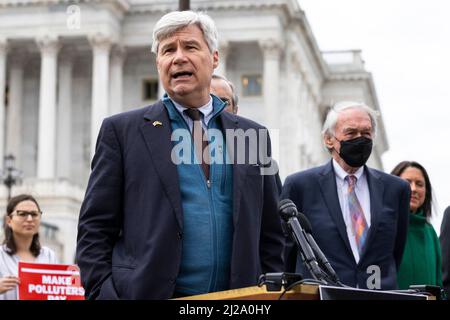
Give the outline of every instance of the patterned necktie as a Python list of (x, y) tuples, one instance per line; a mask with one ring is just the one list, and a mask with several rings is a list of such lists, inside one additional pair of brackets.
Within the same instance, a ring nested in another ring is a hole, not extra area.
[(367, 237), (368, 228), (363, 212), (363, 210), (355, 192), (355, 188), (357, 179), (354, 175), (351, 175), (344, 177), (348, 184), (348, 201), (350, 214), (354, 233), (359, 254), (361, 255), (364, 244)]
[(210, 163), (209, 159), (209, 155), (208, 142), (203, 140), (204, 132), (201, 121), (200, 111), (196, 109), (192, 108), (188, 108), (188, 109), (184, 111), (193, 121), (193, 126), (192, 135), (196, 157), (200, 164), (203, 170), (206, 180), (209, 180), (209, 173), (210, 169), (209, 163)]

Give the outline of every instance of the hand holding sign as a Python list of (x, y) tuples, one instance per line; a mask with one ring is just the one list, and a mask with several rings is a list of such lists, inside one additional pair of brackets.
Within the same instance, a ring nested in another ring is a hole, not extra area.
[(6, 276), (0, 278), (0, 294), (2, 294), (12, 289), (17, 285), (20, 283), (19, 278), (18, 278), (14, 276)]
[(81, 285), (79, 269), (76, 265), (46, 264), (29, 263), (19, 262), (19, 276), (20, 280), (18, 296), (18, 300), (84, 300), (84, 295), (85, 291)]

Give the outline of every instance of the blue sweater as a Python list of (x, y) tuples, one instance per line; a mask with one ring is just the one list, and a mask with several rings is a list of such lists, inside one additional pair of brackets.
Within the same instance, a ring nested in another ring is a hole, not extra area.
[[(182, 258), (176, 285), (176, 292), (187, 295), (204, 293), (229, 289), (229, 279), (232, 241), (233, 237), (233, 185), (232, 164), (226, 164), (226, 151), (224, 138), (215, 135), (210, 147), (211, 158), (212, 162), (210, 166), (210, 181), (209, 186), (199, 163), (194, 161), (195, 155), (190, 134), (180, 135), (171, 134), (174, 146), (187, 145), (190, 150), (173, 148), (178, 152), (172, 152), (172, 156), (178, 159), (177, 165), (183, 212), (183, 235)], [(166, 95), (162, 100), (168, 112), (173, 133), (178, 129), (185, 129), (189, 132), (189, 127), (170, 99)], [(213, 116), (208, 124), (208, 129), (222, 130), (218, 116), (225, 106), (218, 98), (213, 96)]]

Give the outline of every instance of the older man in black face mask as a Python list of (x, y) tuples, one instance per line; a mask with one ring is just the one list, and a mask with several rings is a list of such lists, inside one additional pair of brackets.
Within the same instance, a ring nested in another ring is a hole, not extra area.
[[(290, 199), (296, 204), (298, 211), (304, 213), (311, 222), (313, 235), (342, 282), (349, 286), (372, 289), (397, 289), (397, 268), (401, 260), (406, 238), (410, 190), (408, 184), (398, 178), (370, 168), (365, 165), (371, 153), (373, 141), (376, 134), (376, 112), (364, 104), (355, 102), (340, 102), (330, 109), (323, 127), (323, 140), (333, 159), (325, 165), (291, 175), (287, 178), (283, 187), (282, 199)], [(292, 242), (289, 241), (286, 251), (287, 271), (298, 272), (308, 276)]]

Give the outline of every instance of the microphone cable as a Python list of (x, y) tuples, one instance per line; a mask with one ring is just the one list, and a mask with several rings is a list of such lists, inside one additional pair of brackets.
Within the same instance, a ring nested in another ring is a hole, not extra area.
[(293, 283), (286, 288), (285, 288), (281, 294), (278, 298), (278, 300), (282, 300), (283, 296), (289, 291), (296, 287), (297, 286), (304, 284), (315, 284), (324, 285), (324, 282), (320, 280), (312, 279), (303, 279)]

